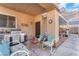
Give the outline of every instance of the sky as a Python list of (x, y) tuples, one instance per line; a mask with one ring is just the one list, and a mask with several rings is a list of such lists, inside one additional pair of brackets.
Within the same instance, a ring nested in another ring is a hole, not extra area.
[(78, 11), (79, 9), (79, 3), (62, 3), (61, 2), (60, 7), (64, 7), (66, 10), (71, 11), (76, 11), (74, 10)]

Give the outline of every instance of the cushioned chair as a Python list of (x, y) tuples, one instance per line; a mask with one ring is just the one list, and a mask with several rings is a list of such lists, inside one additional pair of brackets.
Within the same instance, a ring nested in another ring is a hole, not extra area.
[[(3, 41), (4, 42), (0, 43), (0, 56), (29, 56), (29, 52), (30, 53), (28, 49), (22, 44), (16, 45), (18, 46), (12, 46), (17, 50), (15, 52), (14, 50), (13, 52), (11, 48), (7, 42)], [(10, 51), (12, 51), (11, 54)], [(15, 48), (15, 47), (16, 47), (17, 48)]]
[(43, 33), (39, 35), (41, 36), (37, 39), (40, 41), (41, 41), (44, 36), (44, 33)]
[(40, 43), (40, 47), (43, 48), (43, 44), (42, 43), (44, 39), (43, 38), (45, 34), (43, 33), (39, 35), (41, 36), (38, 38), (38, 39)]
[(20, 40), (20, 36), (16, 34), (11, 34), (10, 41), (11, 45), (15, 45), (20, 43), (19, 38)]
[(10, 54), (10, 48), (9, 43), (7, 43), (4, 39), (4, 37), (5, 33), (1, 33), (0, 36), (0, 56), (9, 56)]
[(29, 56), (29, 53), (25, 50), (19, 50), (15, 52), (10, 55), (11, 56)]
[(21, 43), (17, 45), (11, 47), (12, 54), (9, 56), (29, 56), (30, 52), (27, 48), (26, 46)]
[(44, 48), (44, 45), (47, 46), (51, 47), (50, 53), (52, 53), (52, 48), (54, 44), (55, 38), (54, 36), (50, 35), (48, 35), (48, 40), (47, 41), (43, 41), (42, 45)]
[(20, 36), (21, 32), (22, 31), (11, 31), (11, 36), (12, 42), (13, 44), (17, 44), (20, 43), (21, 35)]
[(26, 33), (22, 33), (22, 31), (11, 31), (11, 36), (14, 44), (21, 43), (25, 43), (27, 41), (27, 37)]
[[(0, 44), (0, 55), (2, 56), (9, 56), (10, 54), (10, 47), (8, 43), (4, 41), (1, 43)], [(2, 54), (3, 55), (1, 55), (1, 54)]]
[[(12, 50), (10, 46), (10, 44), (12, 40), (11, 38), (10, 42), (8, 41), (4, 38), (4, 34), (1, 34), (0, 37), (0, 56), (19, 56), (19, 55), (16, 54), (20, 54), (20, 56), (22, 56), (26, 55), (25, 56), (27, 55), (28, 57), (29, 52), (27, 48), (25, 48), (27, 47), (22, 44), (18, 44), (20, 45), (16, 48), (17, 50), (17, 48), (20, 49), (14, 52), (12, 52)], [(15, 36), (14, 34), (13, 36)], [(18, 48), (19, 46), (20, 48)], [(16, 40), (16, 42), (17, 42), (17, 41)]]

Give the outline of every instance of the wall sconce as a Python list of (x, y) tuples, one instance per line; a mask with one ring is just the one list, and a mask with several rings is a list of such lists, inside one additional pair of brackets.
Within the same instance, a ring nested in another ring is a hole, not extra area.
[(33, 23), (31, 20), (30, 24), (32, 25)]
[(47, 20), (47, 13), (46, 13), (42, 15), (42, 18), (46, 20)]

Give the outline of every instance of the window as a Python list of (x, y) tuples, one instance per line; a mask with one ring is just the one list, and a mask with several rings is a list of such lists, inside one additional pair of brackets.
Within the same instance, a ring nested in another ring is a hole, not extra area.
[(7, 16), (5, 15), (1, 15), (0, 13), (0, 27), (6, 27), (7, 25), (6, 26), (7, 22)]
[(11, 16), (0, 14), (0, 27), (5, 27), (12, 28), (16, 28), (16, 20), (14, 19), (17, 19), (13, 16)]
[(13, 28), (15, 28), (15, 17), (9, 16), (9, 20), (8, 27)]

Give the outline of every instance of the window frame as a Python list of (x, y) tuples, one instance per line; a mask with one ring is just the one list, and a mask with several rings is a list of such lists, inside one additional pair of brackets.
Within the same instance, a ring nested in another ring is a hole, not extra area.
[[(17, 17), (14, 15), (9, 14), (0, 12), (0, 14), (8, 16), (7, 17), (7, 22), (6, 27), (0, 27), (0, 28), (7, 29), (7, 28), (12, 29), (17, 29)], [(9, 16), (15, 17), (15, 28), (12, 28), (8, 27), (9, 23)]]

